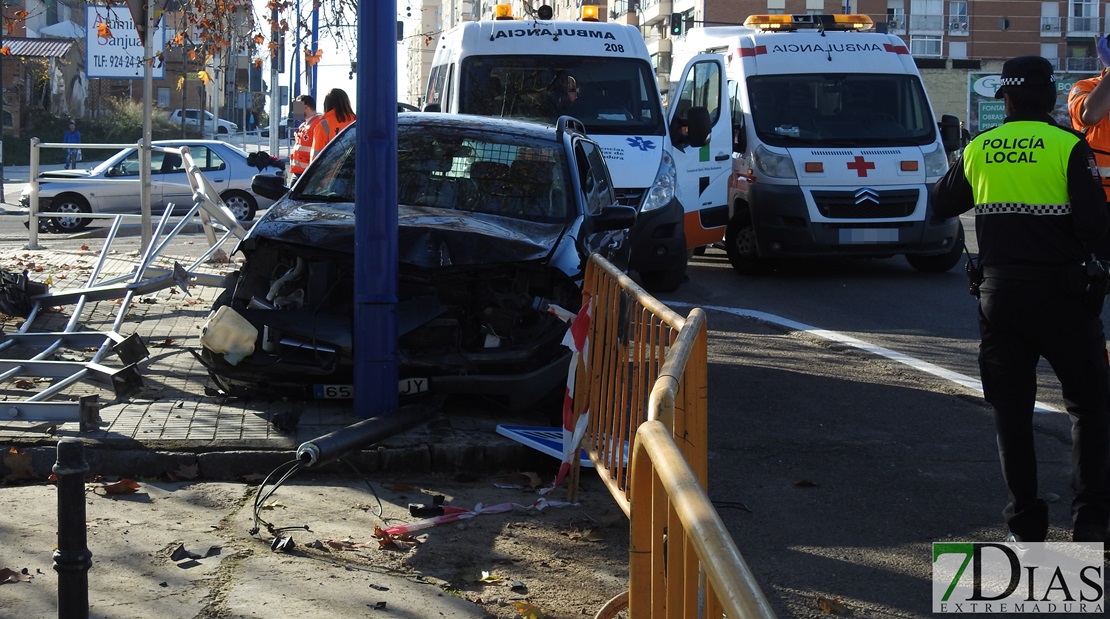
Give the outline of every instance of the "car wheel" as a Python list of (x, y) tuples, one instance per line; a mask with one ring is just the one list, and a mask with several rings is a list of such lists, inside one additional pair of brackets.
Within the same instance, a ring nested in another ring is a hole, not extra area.
[(734, 270), (742, 274), (759, 274), (765, 270), (765, 266), (758, 255), (754, 226), (747, 214), (737, 214), (730, 221), (726, 229), (725, 241), (726, 251), (729, 261)]
[(255, 216), (257, 208), (257, 202), (251, 195), (245, 192), (235, 190), (226, 192), (220, 197), (239, 221), (244, 222), (251, 221)]
[(226, 127), (220, 126), (217, 131), (218, 134), (226, 134), (228, 133), (228, 129)]
[(687, 266), (687, 255), (684, 251), (681, 259), (667, 268), (659, 270), (640, 272), (641, 283), (646, 290), (653, 293), (662, 292), (672, 292), (678, 289), (685, 278)]
[[(91, 208), (87, 200), (79, 194), (63, 194), (51, 200), (50, 212), (78, 215), (84, 213), (91, 213)], [(92, 219), (77, 217), (57, 217), (52, 219), (58, 232), (67, 233), (76, 232), (87, 227)]]
[(935, 255), (906, 255), (907, 261), (916, 270), (926, 273), (938, 273), (947, 272), (958, 264), (962, 258), (964, 247), (964, 229), (960, 222), (956, 240), (948, 252)]

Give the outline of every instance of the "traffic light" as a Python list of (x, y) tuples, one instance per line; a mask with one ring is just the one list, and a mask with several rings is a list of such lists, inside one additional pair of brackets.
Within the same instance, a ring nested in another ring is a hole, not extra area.
[(670, 15), (670, 34), (673, 36), (680, 36), (683, 32), (683, 23), (682, 14), (677, 12)]

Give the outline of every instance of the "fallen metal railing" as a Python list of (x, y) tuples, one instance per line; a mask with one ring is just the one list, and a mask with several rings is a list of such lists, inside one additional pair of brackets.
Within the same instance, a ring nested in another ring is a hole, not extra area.
[[(20, 347), (42, 349), (28, 358), (0, 358), (0, 381), (21, 377), (49, 378), (53, 381), (49, 387), (25, 400), (5, 402), (7, 418), (20, 421), (79, 422), (81, 431), (95, 431), (99, 422), (98, 396), (83, 396), (76, 401), (50, 401), (69, 386), (88, 378), (109, 385), (117, 398), (122, 398), (143, 385), (136, 364), (149, 354), (138, 335), (124, 337), (119, 333), (134, 297), (178, 286), (188, 295), (190, 285), (220, 286), (224, 278), (193, 271), (219, 251), (223, 243), (232, 237), (243, 238), (246, 232), (196, 165), (187, 147), (161, 149), (181, 154), (193, 192), (194, 206), (167, 232), (174, 206), (169, 204), (157, 223), (152, 238), (157, 241), (146, 247), (132, 273), (101, 280), (101, 273), (124, 220), (136, 216), (123, 214), (103, 216), (112, 221), (95, 265), (84, 286), (54, 293), (48, 291), (30, 295), (31, 308), (17, 333), (8, 335), (0, 343), (0, 353)], [(199, 217), (211, 247), (187, 268), (175, 262), (171, 269), (154, 267), (154, 262), (195, 217)], [(81, 316), (87, 303), (122, 298), (110, 329), (102, 332), (77, 331)], [(73, 304), (74, 308), (64, 328), (56, 332), (33, 332), (31, 328), (43, 308)], [(57, 361), (52, 359), (60, 349), (84, 349), (97, 348), (89, 361)], [(32, 191), (30, 235), (36, 239), (37, 185)], [(111, 368), (102, 363), (109, 354), (117, 355), (125, 367)], [(217, 226), (224, 230), (218, 239), (215, 233)], [(37, 216), (69, 216), (44, 213)]]

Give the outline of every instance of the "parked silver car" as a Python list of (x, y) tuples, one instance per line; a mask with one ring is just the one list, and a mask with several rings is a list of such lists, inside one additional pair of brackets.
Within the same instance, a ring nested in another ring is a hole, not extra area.
[[(129, 147), (118, 152), (91, 169), (50, 171), (39, 174), (39, 212), (73, 213), (73, 217), (53, 218), (54, 226), (61, 232), (74, 232), (87, 226), (93, 219), (79, 217), (83, 213), (139, 213), (141, 209), (139, 194), (139, 153), (137, 147)], [(262, 171), (278, 172), (280, 165), (273, 157), (250, 154), (235, 146), (216, 140), (165, 140), (152, 142), (154, 146), (178, 148), (187, 145), (194, 160), (204, 175), (218, 191), (220, 196), (240, 221), (252, 221), (257, 210), (268, 208), (274, 201), (254, 194), (251, 189), (252, 177)], [(172, 202), (176, 212), (186, 212), (194, 203), (192, 192), (181, 157), (177, 153), (153, 150), (151, 160), (151, 211), (157, 216)], [(29, 208), (29, 185), (21, 194), (21, 205)], [(60, 179), (74, 179), (56, 183), (48, 181)]]

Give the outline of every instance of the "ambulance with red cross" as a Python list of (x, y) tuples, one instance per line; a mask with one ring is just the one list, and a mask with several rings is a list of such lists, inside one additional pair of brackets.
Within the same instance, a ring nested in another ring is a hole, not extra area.
[(740, 273), (764, 272), (777, 258), (816, 256), (886, 257), (903, 254), (913, 268), (925, 272), (945, 272), (961, 261), (964, 233), (958, 218), (937, 218), (930, 204), (930, 190), (948, 168), (948, 153), (959, 147), (959, 119), (947, 115), (937, 122), (915, 63), (903, 41), (894, 35), (875, 32), (870, 18), (862, 15), (751, 15), (743, 26), (691, 28), (675, 47), (669, 113), (672, 128), (682, 122), (683, 110), (697, 105), (710, 110), (712, 129), (707, 145), (675, 153), (681, 193), (700, 194), (700, 216), (709, 224), (725, 222), (724, 242), (731, 265)]

